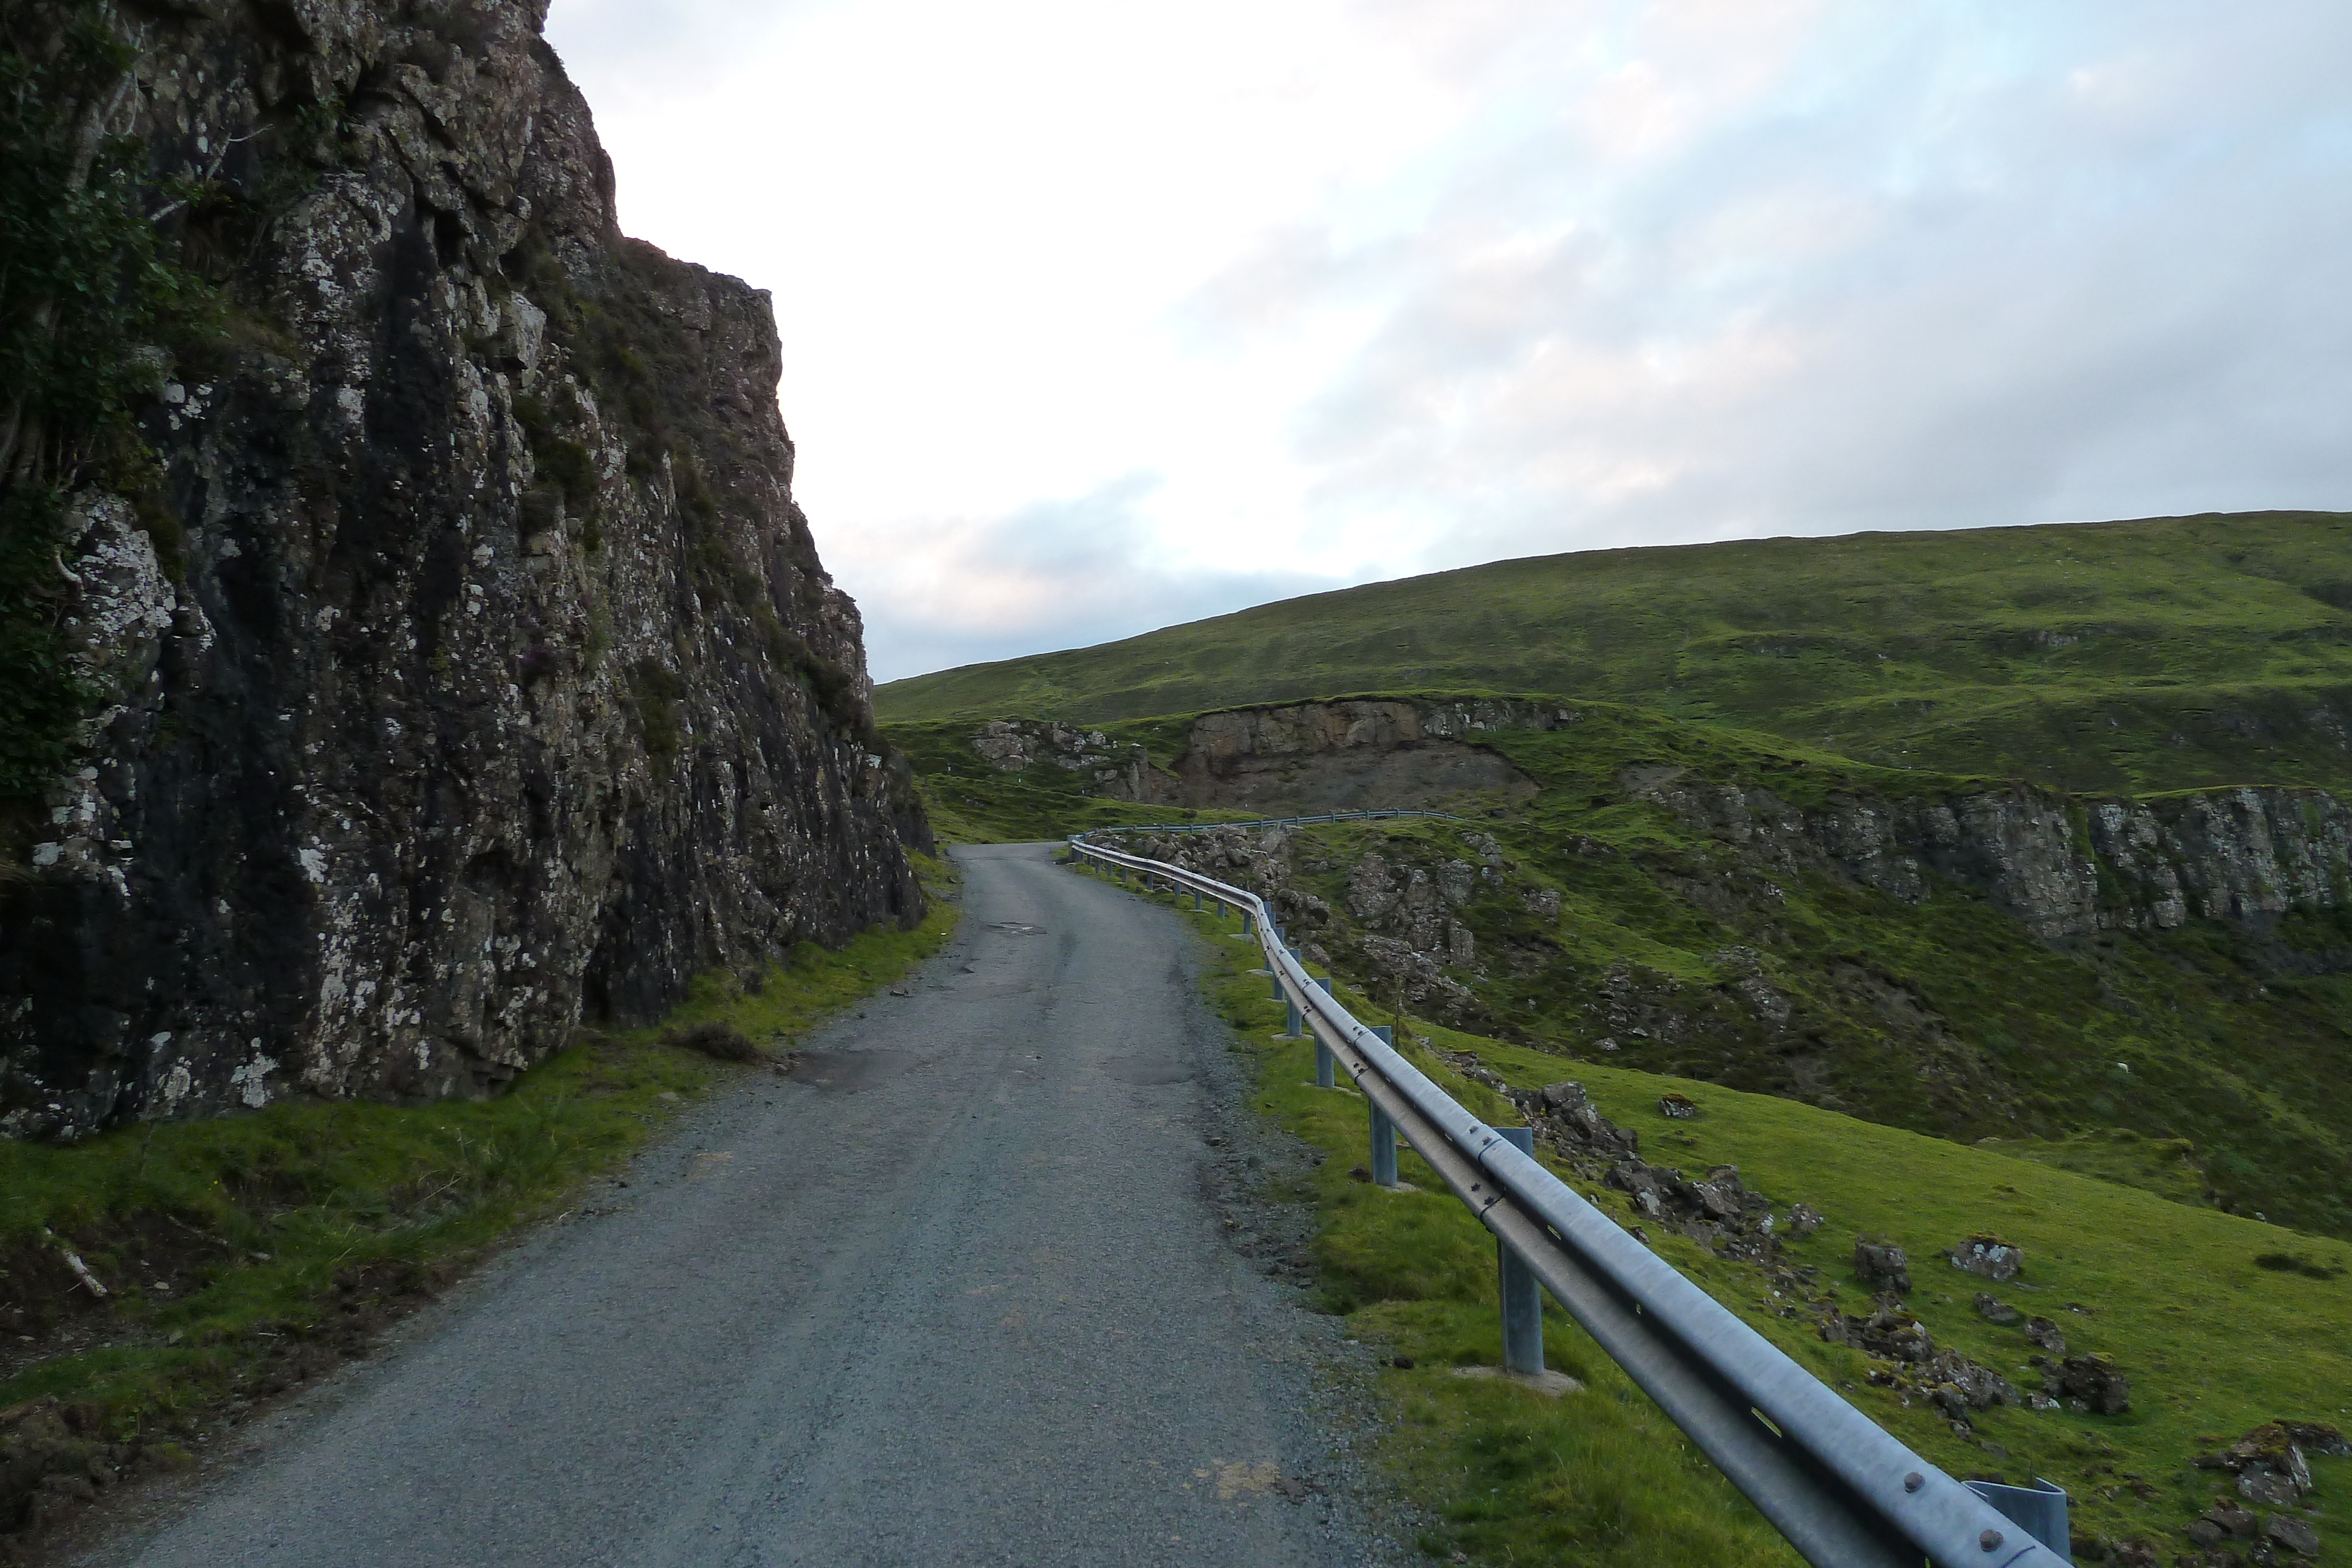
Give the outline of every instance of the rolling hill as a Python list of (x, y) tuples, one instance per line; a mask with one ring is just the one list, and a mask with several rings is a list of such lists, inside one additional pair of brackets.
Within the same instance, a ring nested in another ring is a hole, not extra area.
[(1540, 692), (1633, 704), (1676, 717), (1737, 724), (1883, 766), (2024, 779), (2067, 789), (2148, 791), (2247, 782), (2352, 786), (2352, 513), (2269, 512), (1945, 532), (1887, 533), (1586, 552), (1507, 561), (1283, 601), (1098, 646), (938, 672), (877, 689), (882, 723), (1022, 716), (1089, 723), (1356, 693)]

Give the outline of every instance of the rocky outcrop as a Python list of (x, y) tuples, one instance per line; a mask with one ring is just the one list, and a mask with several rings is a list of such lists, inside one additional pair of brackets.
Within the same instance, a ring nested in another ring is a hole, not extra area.
[(1240, 709), (1204, 715), (1194, 721), (1161, 798), (1187, 806), (1297, 812), (1434, 806), (1467, 794), (1496, 794), (1514, 800), (1533, 795), (1537, 787), (1501, 756), (1476, 744), (1476, 736), (1503, 728), (1550, 728), (1570, 716), (1545, 705), (1493, 701), (1447, 703), (1375, 699)]
[(1043, 720), (992, 720), (974, 730), (971, 745), (992, 767), (1009, 772), (1041, 764), (1091, 774), (1093, 794), (1126, 800), (1280, 814), (1438, 806), (1471, 796), (1518, 801), (1536, 793), (1536, 784), (1479, 738), (1503, 728), (1549, 729), (1575, 720), (1573, 713), (1551, 705), (1485, 699), (1458, 701), (1366, 699), (1226, 710), (1202, 715), (1192, 722), (1182, 751), (1165, 767), (1151, 763), (1140, 746), (1116, 746), (1101, 733)]
[(69, 1139), (119, 1120), (260, 1105), (285, 1095), (419, 1097), (481, 1090), (561, 1047), (583, 1016), (644, 1019), (680, 996), (690, 975), (919, 914), (902, 845), (923, 831), (908, 778), (872, 737), (858, 612), (827, 578), (791, 489), (793, 453), (775, 405), (780, 351), (766, 296), (618, 235), (611, 171), (580, 97), (539, 35), (544, 7), (519, 0), (431, 0), (404, 8), (297, 0), (263, 6), (143, 6), (110, 131), (146, 139), (159, 185), (204, 194), (168, 221), (227, 281), (226, 327), (172, 351), (142, 426), (163, 473), (142, 505), (95, 490), (75, 497), (79, 657), (109, 698), (27, 849), (32, 875), (9, 889), (0, 957), (0, 1130)]
[(1164, 779), (1152, 768), (1141, 745), (1115, 746), (1100, 730), (1085, 730), (1055, 722), (1007, 719), (989, 721), (972, 735), (971, 748), (991, 767), (1000, 772), (1015, 773), (1040, 765), (1089, 775), (1093, 792), (1110, 799), (1143, 801), (1165, 798)]
[(1337, 871), (1339, 863), (1320, 858), (1320, 846), (1282, 824), (1262, 829), (1223, 825), (1187, 833), (1113, 834), (1122, 848), (1244, 886), (1266, 898), (1319, 963), (1331, 961), (1326, 942), (1357, 966), (1377, 990), (1457, 1022), (1478, 1017), (1485, 1011), (1464, 978), (1478, 974), (1478, 943), (1464, 915), (1475, 897), (1505, 891), (1507, 862), (1491, 836), (1469, 831), (1459, 841), (1480, 861), (1476, 865), (1455, 855), (1419, 864), (1402, 848), (1368, 851), (1347, 872), (1344, 922), (1328, 901), (1297, 884), (1297, 874), (1322, 875)]
[(1912, 904), (1928, 896), (1936, 875), (1977, 888), (2048, 942), (2109, 930), (2172, 929), (2195, 917), (2257, 924), (2293, 911), (2335, 908), (2352, 887), (2352, 811), (2325, 791), (2284, 788), (2252, 788), (2141, 799), (2076, 800), (2026, 789), (1891, 800), (1841, 794), (1819, 809), (1799, 809), (1764, 788), (1698, 779), (1675, 768), (1632, 768), (1619, 780), (1631, 793), (1663, 805), (1686, 822), (1786, 872), (1833, 870)]

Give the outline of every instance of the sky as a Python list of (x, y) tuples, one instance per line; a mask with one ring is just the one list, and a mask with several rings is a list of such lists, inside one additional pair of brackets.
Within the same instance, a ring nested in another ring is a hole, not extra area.
[(772, 292), (784, 351), (780, 404), (797, 447), (796, 488), (829, 570), (861, 602), (876, 679), (1103, 641), (1303, 592), (1519, 556), (1635, 545), (2284, 507), (2352, 509), (2352, 5), (2323, 0), (554, 0), (547, 32), (595, 111), (628, 233)]

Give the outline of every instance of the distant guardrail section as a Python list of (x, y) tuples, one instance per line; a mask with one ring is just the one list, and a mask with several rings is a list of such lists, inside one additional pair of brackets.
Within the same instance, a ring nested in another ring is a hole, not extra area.
[(1383, 810), (1220, 821), (1143, 824), (1118, 824), (1091, 831), (1098, 832), (1158, 832), (1186, 833), (1210, 831), (1221, 829), (1250, 829), (1405, 818), (1427, 818), (1455, 821), (1467, 820), (1453, 814), (1430, 810), (1390, 809)]
[(1326, 822), (1444, 813), (1387, 811), (1271, 819), (1257, 822), (1097, 829), (1067, 841), (1078, 862), (1168, 887), (1239, 913), (1264, 952), (1274, 995), (1286, 1003), (1292, 1034), (1309, 1028), (1318, 1044), (1318, 1082), (1329, 1088), (1343, 1069), (1368, 1102), (1374, 1179), (1395, 1184), (1395, 1140), (1400, 1134), (1497, 1238), (1504, 1296), (1506, 1370), (1523, 1376), (1542, 1374), (1538, 1281), (1815, 1568), (2045, 1568), (2069, 1561), (2064, 1493), (2045, 1482), (2035, 1489), (1963, 1484), (1920, 1458), (1575, 1192), (1534, 1158), (1528, 1129), (1494, 1129), (1479, 1121), (1399, 1053), (1382, 1030), (1361, 1024), (1305, 967), (1258, 895), (1190, 870), (1092, 841), (1104, 833)]

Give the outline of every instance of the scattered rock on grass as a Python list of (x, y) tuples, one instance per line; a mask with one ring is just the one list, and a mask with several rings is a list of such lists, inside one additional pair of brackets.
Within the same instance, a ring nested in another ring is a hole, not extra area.
[(2278, 1546), (2307, 1557), (2315, 1557), (2319, 1550), (2319, 1541), (2315, 1531), (2307, 1521), (2294, 1515), (2281, 1513), (2271, 1516), (2264, 1528), (2264, 1538)]
[(1946, 1350), (1931, 1358), (1923, 1369), (1922, 1383), (1931, 1399), (1955, 1422), (1964, 1421), (1969, 1410), (1982, 1410), (1997, 1405), (2021, 1403), (2018, 1389), (1999, 1373), (1958, 1353)]
[(1913, 1286), (1907, 1269), (1907, 1255), (1900, 1247), (1881, 1239), (1857, 1237), (1854, 1247), (1853, 1264), (1856, 1274), (1865, 1286), (1874, 1290), (1890, 1290), (1898, 1293), (1907, 1292)]
[(2284, 1430), (2291, 1441), (2306, 1454), (2316, 1453), (2331, 1457), (2352, 1457), (2352, 1444), (2341, 1430), (2330, 1424), (2281, 1419), (2277, 1424)]
[(2103, 1415), (2118, 1415), (2129, 1408), (2130, 1382), (2107, 1355), (2095, 1354), (2066, 1357), (2062, 1361), (2036, 1355), (2032, 1363), (2042, 1371), (2045, 1390), (2078, 1408)]
[(2051, 1319), (2037, 1316), (2027, 1320), (2024, 1332), (2029, 1341), (2051, 1355), (2063, 1357), (2066, 1351), (2066, 1343), (2062, 1333)]
[(1809, 1204), (1801, 1202), (1790, 1208), (1788, 1223), (1790, 1234), (1800, 1239), (1808, 1237), (1819, 1229), (1823, 1222), (1823, 1217), (1818, 1209)]
[(1953, 1267), (2000, 1283), (2015, 1279), (2023, 1266), (2022, 1249), (1992, 1235), (1979, 1233), (1969, 1237), (1952, 1250), (1949, 1256)]
[(2199, 1468), (2225, 1469), (2235, 1474), (2241, 1496), (2273, 1507), (2292, 1506), (2311, 1490), (2312, 1480), (2297, 1433), (2311, 1433), (2320, 1452), (2335, 1451), (2325, 1444), (2343, 1445), (2344, 1438), (2336, 1428), (2321, 1424), (2273, 1421), (2254, 1427), (2228, 1448), (2193, 1461)]
[(1831, 1343), (1851, 1344), (1884, 1360), (1926, 1364), (1936, 1353), (1931, 1335), (1896, 1297), (1887, 1294), (1878, 1297), (1868, 1315), (1842, 1314), (1833, 1311), (1824, 1313), (1817, 1329), (1822, 1338)]
[(1998, 1326), (2015, 1326), (2024, 1321), (2024, 1315), (2016, 1308), (1986, 1292), (1978, 1292), (1974, 1297), (1974, 1304), (1980, 1316)]
[(1699, 1108), (1689, 1097), (1678, 1092), (1670, 1092), (1661, 1096), (1658, 1104), (1661, 1113), (1671, 1119), (1695, 1119), (1699, 1113)]
[(2223, 1497), (2217, 1497), (2213, 1504), (2198, 1521), (2212, 1531), (2214, 1542), (2223, 1538), (2252, 1539), (2260, 1531), (2260, 1521), (2258, 1516), (2233, 1500)]

